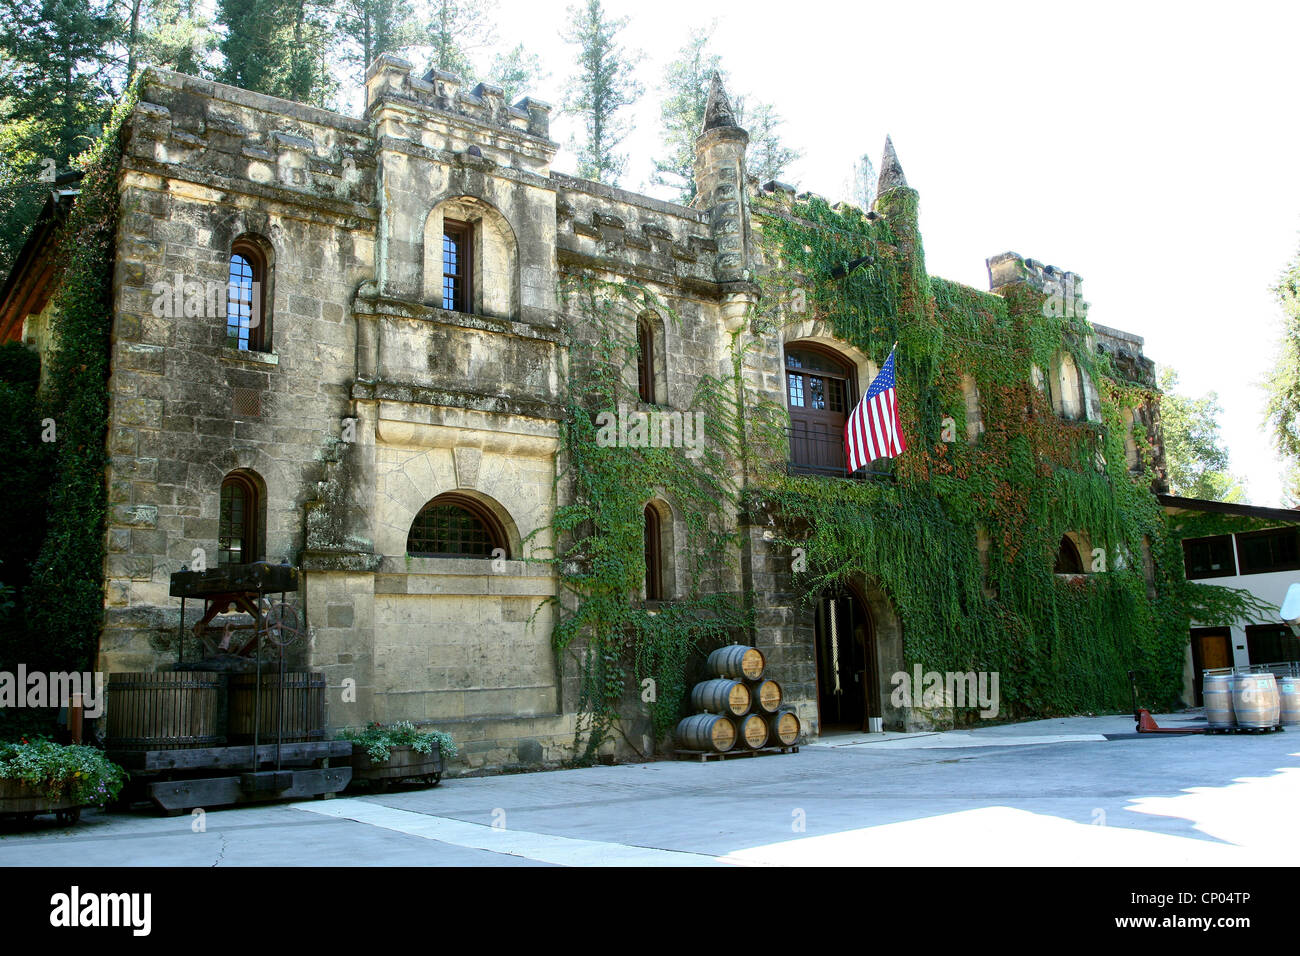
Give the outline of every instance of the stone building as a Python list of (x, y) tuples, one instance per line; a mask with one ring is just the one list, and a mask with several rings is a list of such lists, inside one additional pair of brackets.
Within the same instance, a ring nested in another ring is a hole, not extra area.
[[(730, 374), (730, 334), (746, 326), (759, 299), (762, 221), (793, 201), (793, 190), (745, 176), (746, 136), (716, 85), (697, 147), (698, 203), (681, 206), (553, 172), (548, 105), (529, 98), (510, 106), (496, 88), (435, 71), (421, 77), (407, 62), (385, 54), (367, 71), (367, 110), (357, 119), (162, 70), (149, 71), (126, 129), (114, 291), (105, 606), (99, 658), (104, 671), (148, 670), (175, 660), (178, 602), (168, 595), (169, 576), (202, 555), (208, 564), (263, 559), (301, 564), (312, 636), (301, 661), (328, 677), (331, 725), (410, 719), (452, 732), (469, 768), (558, 761), (573, 751), (579, 688), (575, 671), (551, 647), (558, 579), (550, 565), (531, 561), (552, 547), (568, 358), (564, 342), (572, 315), (558, 293), (563, 277), (579, 273), (638, 282), (672, 305), (679, 321), (648, 313), (639, 331), (643, 359), (637, 386), (645, 402), (687, 412), (702, 375)], [(920, 719), (891, 705), (889, 675), (906, 669), (903, 628), (888, 594), (868, 580), (810, 603), (793, 591), (789, 552), (774, 545), (762, 519), (736, 514), (737, 560), (714, 584), (753, 600), (754, 628), (735, 637), (760, 646), (811, 736), (834, 724), (914, 727)], [(844, 475), (843, 451), (832, 441), (852, 399), (866, 391), (881, 361), (839, 339), (827, 321), (795, 315), (745, 354), (743, 376), (755, 393), (791, 411), (791, 464), (804, 472)], [(0, 336), (45, 345), (49, 314), (39, 249), (31, 248), (5, 287)], [(647, 502), (658, 597), (671, 598), (683, 582), (683, 516), (671, 501)], [(1096, 422), (1102, 405), (1096, 389), (1065, 352), (1038, 382), (1062, 416)], [(1044, 290), (1066, 275), (1008, 253), (988, 262), (994, 292), (1019, 284)], [(1094, 346), (1120, 356), (1137, 379), (1151, 377), (1139, 338), (1097, 327)], [(814, 412), (788, 404), (793, 387), (833, 390), (840, 398)], [(965, 386), (967, 438), (984, 430), (974, 382)], [(881, 193), (905, 181), (891, 147), (883, 165)], [(829, 632), (854, 634), (835, 663), (823, 660)], [(832, 702), (826, 687), (828, 668), (856, 689)]]

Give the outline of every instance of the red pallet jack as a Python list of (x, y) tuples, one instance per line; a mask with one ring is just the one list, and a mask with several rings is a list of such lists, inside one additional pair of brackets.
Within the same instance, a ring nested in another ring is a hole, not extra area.
[(1180, 728), (1163, 728), (1159, 726), (1147, 709), (1138, 707), (1138, 697), (1135, 671), (1129, 671), (1128, 675), (1130, 679), (1136, 729), (1138, 733), (1194, 734), (1201, 734), (1205, 732), (1205, 728), (1184, 729)]

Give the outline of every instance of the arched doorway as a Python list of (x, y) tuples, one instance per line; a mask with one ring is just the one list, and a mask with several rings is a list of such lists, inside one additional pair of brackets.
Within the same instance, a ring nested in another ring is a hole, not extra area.
[(875, 624), (865, 603), (852, 587), (824, 593), (818, 601), (815, 616), (815, 636), (819, 715), (821, 732), (837, 729), (869, 730), (869, 718), (882, 716)]

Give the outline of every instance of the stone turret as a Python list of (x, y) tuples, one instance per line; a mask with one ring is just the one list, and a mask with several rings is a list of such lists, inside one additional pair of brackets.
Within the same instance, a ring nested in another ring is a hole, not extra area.
[(892, 230), (899, 238), (899, 242), (916, 269), (923, 268), (924, 258), (919, 229), (917, 191), (908, 184), (891, 138), (887, 135), (882, 155), (878, 180), (877, 196), (873, 204), (874, 211), (888, 219)]
[(708, 212), (712, 237), (717, 244), (716, 277), (721, 282), (745, 281), (750, 275), (749, 249), (750, 241), (745, 190), (745, 158), (749, 134), (737, 125), (735, 115), (719, 76), (716, 72), (711, 80), (702, 131), (696, 142), (695, 175), (697, 190), (694, 205)]

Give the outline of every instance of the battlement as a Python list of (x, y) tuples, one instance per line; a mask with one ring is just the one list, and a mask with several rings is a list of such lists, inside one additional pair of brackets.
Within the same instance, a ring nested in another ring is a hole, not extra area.
[(990, 282), (990, 290), (996, 292), (1008, 285), (1021, 282), (1047, 294), (1069, 294), (1076, 299), (1082, 300), (1082, 276), (1009, 251), (986, 259)]
[(432, 69), (422, 77), (416, 76), (413, 63), (385, 52), (372, 62), (366, 72), (367, 111), (373, 110), (382, 100), (397, 100), (465, 118), (476, 123), (549, 141), (549, 124), (550, 104), (527, 96), (513, 105), (506, 104), (502, 88), (479, 82), (472, 90), (463, 89), (464, 81), (459, 75)]

